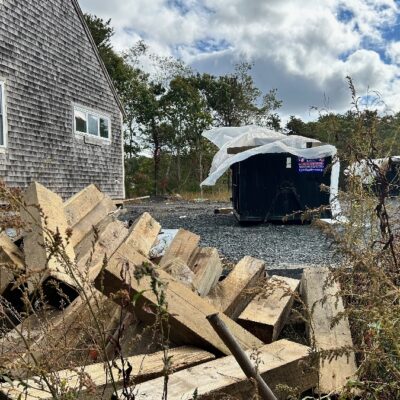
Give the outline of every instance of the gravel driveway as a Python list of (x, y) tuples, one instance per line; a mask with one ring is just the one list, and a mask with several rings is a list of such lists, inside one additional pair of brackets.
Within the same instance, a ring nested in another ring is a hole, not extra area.
[(295, 277), (300, 275), (303, 268), (308, 265), (320, 265), (337, 261), (334, 250), (320, 230), (310, 225), (284, 225), (264, 224), (245, 226), (240, 226), (233, 215), (214, 214), (214, 208), (231, 207), (229, 203), (214, 203), (210, 202), (194, 203), (180, 201), (171, 203), (165, 202), (152, 202), (127, 207), (127, 214), (124, 215), (124, 219), (134, 219), (146, 210), (166, 229), (184, 228), (201, 236), (200, 246), (216, 247), (219, 251), (228, 261), (235, 262), (247, 255), (262, 259), (267, 263), (268, 270), (273, 273)]

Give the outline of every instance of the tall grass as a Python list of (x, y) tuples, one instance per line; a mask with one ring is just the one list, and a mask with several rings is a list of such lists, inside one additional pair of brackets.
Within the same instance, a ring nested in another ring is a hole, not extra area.
[(345, 151), (340, 155), (342, 164), (350, 165), (364, 160), (375, 176), (374, 184), (366, 185), (362, 177), (354, 173), (347, 176), (345, 180), (346, 190), (340, 193), (340, 201), (345, 205), (343, 215), (348, 222), (326, 228), (326, 232), (332, 237), (338, 248), (343, 260), (339, 268), (332, 271), (332, 278), (341, 282), (341, 291), (339, 295), (344, 298), (346, 305), (345, 315), (349, 318), (358, 365), (357, 376), (348, 385), (341, 398), (354, 398), (356, 392), (360, 399), (378, 399), (393, 400), (400, 399), (400, 238), (399, 231), (400, 225), (399, 202), (388, 198), (392, 183), (388, 181), (385, 168), (374, 160), (379, 156), (385, 155), (390, 156), (390, 149), (383, 148), (377, 128), (378, 124), (378, 113), (368, 107), (360, 107), (361, 100), (357, 95), (351, 79), (349, 79), (355, 122), (352, 129), (347, 133)]

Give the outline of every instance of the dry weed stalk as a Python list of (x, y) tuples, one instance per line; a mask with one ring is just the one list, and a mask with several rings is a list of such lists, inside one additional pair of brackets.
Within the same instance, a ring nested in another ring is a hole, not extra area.
[[(332, 270), (326, 286), (333, 280), (340, 282), (341, 289), (337, 296), (341, 296), (346, 303), (345, 312), (330, 321), (333, 327), (342, 317), (349, 317), (354, 345), (353, 349), (346, 348), (322, 353), (322, 357), (329, 358), (355, 351), (358, 364), (357, 376), (350, 381), (339, 398), (346, 399), (354, 398), (395, 400), (400, 398), (400, 277), (399, 259), (400, 241), (399, 231), (400, 225), (398, 200), (389, 198), (392, 181), (388, 180), (387, 170), (375, 159), (391, 156), (391, 148), (383, 148), (377, 126), (378, 112), (367, 107), (363, 107), (350, 78), (348, 78), (352, 99), (354, 122), (352, 127), (342, 139), (345, 143), (345, 152), (340, 155), (342, 164), (350, 166), (349, 172), (345, 178), (345, 189), (339, 195), (343, 207), (340, 224), (323, 227), (324, 231), (332, 238), (342, 259), (340, 266)], [(351, 166), (363, 164), (374, 178), (368, 185), (361, 174), (355, 173)], [(376, 96), (376, 102), (381, 100)]]
[[(46, 225), (42, 229), (45, 239), (44, 247), (49, 255), (47, 262), (52, 258), (56, 260), (73, 280), (78, 292), (78, 298), (72, 299), (55, 280), (47, 280), (47, 289), (52, 288), (52, 294), (56, 295), (57, 301), (46, 296), (44, 289), (41, 285), (43, 270), (33, 271), (16, 276), (12, 286), (8, 292), (12, 302), (0, 295), (0, 336), (6, 351), (0, 348), (0, 382), (19, 382), (20, 398), (24, 398), (31, 388), (38, 388), (49, 393), (49, 397), (62, 400), (71, 400), (93, 395), (96, 398), (107, 398), (131, 400), (135, 399), (135, 377), (131, 376), (132, 366), (124, 359), (131, 354), (125, 354), (122, 345), (125, 330), (136, 321), (133, 317), (128, 319), (127, 306), (138, 299), (126, 291), (118, 300), (120, 306), (115, 313), (116, 304), (109, 300), (96, 290), (89, 278), (89, 269), (98, 239), (98, 231), (94, 231), (92, 246), (89, 257), (83, 269), (78, 267), (76, 261), (69, 258), (65, 250), (65, 237), (67, 244), (72, 233), (71, 229), (66, 232), (53, 231), (48, 228), (46, 216), (40, 211)], [(169, 342), (169, 326), (166, 322), (168, 314), (162, 282), (158, 281), (155, 273), (144, 266), (140, 270), (143, 276), (150, 273), (152, 280), (152, 289), (157, 296), (158, 306), (154, 313), (156, 317), (154, 325), (147, 328), (153, 330), (153, 337), (158, 339), (164, 352), (165, 399), (167, 399), (168, 377), (171, 371), (171, 360), (168, 356)], [(23, 203), (20, 191), (8, 189), (5, 185), (0, 184), (0, 196), (7, 208), (1, 215), (1, 228), (30, 229), (22, 225), (18, 211), (22, 208), (29, 213), (27, 205)], [(85, 371), (86, 366), (95, 362), (103, 362), (107, 381), (101, 392), (96, 388), (91, 378)], [(66, 367), (77, 374), (72, 387), (67, 380), (59, 376), (58, 371)], [(19, 344), (17, 351), (7, 352), (7, 338), (11, 331)], [(75, 305), (73, 316), (62, 311)], [(108, 258), (104, 253), (103, 268), (107, 268)], [(34, 327), (29, 324), (25, 321), (34, 321)], [(34, 378), (34, 386), (28, 385)], [(120, 360), (119, 367), (115, 361)], [(136, 278), (141, 279), (138, 272)], [(16, 309), (12, 303), (18, 304)]]

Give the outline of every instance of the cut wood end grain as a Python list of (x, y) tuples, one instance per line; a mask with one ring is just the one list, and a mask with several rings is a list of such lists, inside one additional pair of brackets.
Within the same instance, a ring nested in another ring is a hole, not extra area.
[(76, 281), (67, 272), (65, 264), (61, 262), (59, 258), (55, 256), (50, 248), (53, 244), (57, 235), (61, 237), (63, 248), (63, 252), (70, 262), (74, 262), (75, 258), (75, 253), (72, 245), (67, 238), (66, 234), (69, 228), (64, 211), (63, 204), (61, 197), (37, 182), (33, 182), (25, 192), (23, 198), (24, 204), (21, 208), (21, 217), (24, 223), (29, 228), (24, 237), (24, 244), (26, 268), (28, 272), (43, 271), (40, 275), (33, 278), (43, 282), (47, 277), (52, 277), (68, 285), (72, 288), (77, 286)]
[(148, 257), (150, 251), (153, 245), (156, 240), (161, 228), (161, 226), (149, 213), (145, 212), (136, 220), (130, 228), (130, 233), (135, 234), (135, 241), (134, 245), (138, 251), (146, 257)]
[(240, 324), (266, 343), (276, 340), (283, 328), (289, 316), (291, 308), (293, 304), (295, 291), (299, 288), (300, 281), (295, 279), (277, 276), (272, 276), (266, 284), (265, 293), (260, 293), (252, 300), (241, 314), (238, 320)]
[(248, 256), (246, 256), (238, 263), (224, 280), (218, 283), (208, 296), (209, 301), (219, 310), (234, 319), (236, 319), (247, 306), (254, 296), (254, 295), (247, 291), (258, 284), (260, 279), (265, 276), (265, 262), (261, 260)]
[(188, 264), (191, 256), (197, 247), (200, 241), (200, 236), (197, 235), (189, 231), (183, 229), (179, 229), (178, 233), (177, 233), (167, 249), (165, 250), (165, 254), (161, 259), (159, 264), (162, 269), (171, 259), (180, 258), (184, 263)]

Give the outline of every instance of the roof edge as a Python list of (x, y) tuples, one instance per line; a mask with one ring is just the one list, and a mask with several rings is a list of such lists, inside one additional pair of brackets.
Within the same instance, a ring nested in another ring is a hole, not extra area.
[(84, 28), (86, 34), (91, 44), (99, 63), (108, 82), (112, 92), (118, 105), (123, 116), (126, 117), (125, 109), (122, 103), (115, 87), (113, 83), (105, 65), (100, 55), (91, 33), (89, 28), (87, 24), (82, 10), (77, 0), (71, 0), (74, 7), (79, 17)]

